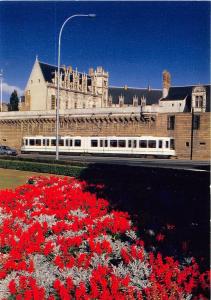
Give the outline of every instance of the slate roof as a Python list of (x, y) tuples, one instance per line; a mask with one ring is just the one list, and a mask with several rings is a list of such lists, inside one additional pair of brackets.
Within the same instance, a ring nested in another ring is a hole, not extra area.
[[(55, 70), (56, 72), (57, 70), (57, 66), (51, 65), (41, 62), (39, 62), (40, 67), (44, 77), (45, 81), (50, 82), (52, 82), (52, 80), (54, 77)], [(91, 85), (91, 79), (89, 75), (87, 75), (87, 81), (88, 85)], [(81, 72), (77, 72), (79, 73), (79, 81), (81, 84), (82, 78), (82, 74)], [(60, 68), (60, 72), (64, 74), (64, 71), (62, 67)], [(70, 75), (70, 82), (72, 81), (73, 77), (74, 76)]]
[(131, 88), (129, 87), (125, 89), (124, 87), (109, 87), (108, 92), (109, 97), (111, 94), (112, 98), (112, 103), (115, 104), (119, 104), (119, 96), (124, 96), (124, 104), (132, 105), (133, 103), (133, 96), (137, 96), (138, 98), (138, 103), (140, 106), (141, 101), (141, 97), (145, 97), (146, 99), (146, 104), (149, 105), (154, 104), (158, 104), (159, 99), (162, 97), (162, 90), (156, 90), (144, 88)]
[[(166, 98), (163, 98), (159, 101), (167, 101), (178, 100), (182, 100), (186, 98), (187, 96), (187, 106), (186, 111), (189, 111), (191, 106), (192, 92), (193, 88), (199, 85), (192, 85), (190, 86), (171, 87), (170, 87), (168, 95)], [(202, 84), (201, 86), (205, 87), (206, 91), (206, 111), (210, 112), (210, 85), (204, 85)]]

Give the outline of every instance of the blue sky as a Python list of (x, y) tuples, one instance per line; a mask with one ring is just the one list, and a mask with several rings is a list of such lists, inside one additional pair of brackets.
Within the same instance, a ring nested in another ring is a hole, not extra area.
[(82, 72), (87, 72), (90, 67), (102, 66), (110, 75), (109, 85), (121, 86), (126, 85), (133, 87), (147, 87), (148, 83), (153, 88), (162, 88), (162, 71), (166, 68), (172, 75), (172, 85), (187, 85), (210, 82), (210, 64), (209, 60), (210, 48), (209, 32), (210, 2), (204, 2), (125, 2), (105, 2), (101, 1), (91, 2), (69, 1), (37, 2), (23, 2), (1, 1), (0, 6), (0, 67), (4, 72), (4, 88), (3, 99), (8, 101), (11, 92), (16, 86), (20, 95), (25, 86), (37, 54), (40, 60), (52, 64), (57, 64), (57, 47), (58, 33), (61, 25), (68, 16), (78, 13), (96, 13), (97, 17), (93, 19), (83, 18), (76, 18), (68, 23), (64, 29), (62, 39), (61, 64), (70, 65)]

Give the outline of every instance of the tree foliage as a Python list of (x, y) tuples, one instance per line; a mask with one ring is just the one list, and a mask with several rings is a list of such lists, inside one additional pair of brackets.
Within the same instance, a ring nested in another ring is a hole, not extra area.
[(8, 106), (9, 111), (17, 111), (20, 109), (18, 108), (19, 100), (18, 95), (16, 90), (14, 90), (11, 95), (10, 98), (10, 102)]

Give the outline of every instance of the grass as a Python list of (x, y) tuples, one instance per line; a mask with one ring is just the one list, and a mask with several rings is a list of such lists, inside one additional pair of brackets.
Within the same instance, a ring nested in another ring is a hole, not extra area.
[(59, 175), (43, 173), (32, 172), (28, 171), (22, 171), (10, 169), (6, 169), (0, 168), (0, 189), (12, 188), (12, 189), (17, 187), (26, 183), (29, 177), (34, 176), (59, 176)]

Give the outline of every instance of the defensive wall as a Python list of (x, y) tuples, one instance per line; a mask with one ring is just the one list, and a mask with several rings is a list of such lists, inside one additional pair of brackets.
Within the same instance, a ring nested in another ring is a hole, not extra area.
[[(113, 109), (109, 108), (94, 109), (82, 109), (60, 110), (60, 135), (79, 136), (139, 136), (144, 135), (165, 137), (170, 136), (175, 138), (175, 148), (178, 159), (186, 159), (201, 160), (210, 160), (210, 113), (197, 113), (200, 118), (200, 122), (197, 129), (193, 129), (193, 113), (176, 113), (172, 114), (166, 113), (140, 113), (140, 108), (130, 107), (125, 108), (117, 108)], [(44, 112), (42, 111), (28, 111), (24, 112), (2, 112), (0, 115), (0, 144), (7, 145), (20, 150), (23, 135), (24, 136), (38, 135), (51, 136), (55, 135), (55, 111)], [(174, 129), (169, 129), (169, 116), (174, 116)]]

